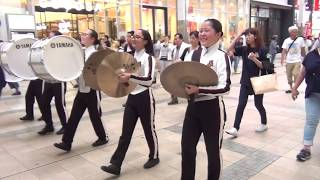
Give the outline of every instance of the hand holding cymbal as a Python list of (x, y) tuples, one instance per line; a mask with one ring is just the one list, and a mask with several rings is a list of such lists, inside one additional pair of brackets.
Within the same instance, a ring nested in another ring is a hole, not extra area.
[(186, 84), (185, 86), (185, 90), (187, 94), (187, 95), (191, 95), (192, 94), (197, 95), (199, 92), (199, 87), (194, 85)]
[(122, 83), (127, 83), (129, 81), (131, 74), (129, 73), (123, 73), (119, 74), (119, 81)]

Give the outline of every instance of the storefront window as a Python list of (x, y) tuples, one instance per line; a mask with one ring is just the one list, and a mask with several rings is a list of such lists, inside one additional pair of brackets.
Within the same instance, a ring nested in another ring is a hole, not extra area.
[(119, 32), (118, 36), (125, 36), (127, 32), (133, 30), (132, 23), (131, 13), (131, 9), (130, 5), (120, 5), (119, 8), (119, 14), (118, 12), (119, 20), (118, 28), (119, 26), (118, 34)]
[(176, 1), (171, 1), (169, 0), (168, 13), (168, 18), (167, 16), (168, 22), (168, 35), (170, 35), (170, 38), (173, 39), (173, 35), (177, 32), (177, 21), (176, 10), (177, 12), (176, 5)]
[(156, 6), (167, 6), (167, 0), (142, 0), (142, 3), (145, 4)]
[(215, 11), (215, 14), (221, 12), (225, 12), (226, 11), (226, 7), (225, 4), (226, 6), (226, 1), (222, 0), (214, 0), (214, 4), (213, 7)]
[(212, 7), (213, 5), (212, 0), (200, 0), (199, 5), (201, 6), (199, 8), (203, 10), (212, 10), (213, 8)]
[(140, 29), (142, 27), (140, 23), (141, 14), (140, 13), (140, 6), (138, 5), (134, 5), (133, 12), (134, 12), (133, 17), (134, 15), (134, 27), (135, 31), (136, 29)]
[(105, 3), (105, 8), (106, 30), (106, 34), (110, 36), (111, 38), (116, 39), (117, 39), (117, 28), (116, 23), (117, 17), (116, 8), (116, 4), (114, 3), (107, 3), (106, 5)]
[(0, 1), (0, 7), (4, 7), (15, 8), (21, 8), (26, 9), (27, 4), (27, 0), (11, 0), (9, 1)]
[(149, 32), (152, 38), (153, 36), (153, 22), (152, 9), (150, 8), (142, 8), (142, 12), (140, 13), (142, 13), (141, 18), (142, 16), (142, 29), (144, 29), (148, 31), (149, 31)]
[(198, 1), (200, 0), (189, 0), (187, 3), (188, 9), (188, 13), (191, 13), (192, 11), (192, 9), (199, 9), (199, 2)]
[(231, 38), (237, 35), (237, 28), (238, 16), (237, 11), (238, 7), (237, 4), (237, 0), (229, 0), (228, 3), (228, 7), (227, 5), (228, 13), (227, 11), (228, 16), (227, 29), (226, 34), (227, 42), (230, 42)]

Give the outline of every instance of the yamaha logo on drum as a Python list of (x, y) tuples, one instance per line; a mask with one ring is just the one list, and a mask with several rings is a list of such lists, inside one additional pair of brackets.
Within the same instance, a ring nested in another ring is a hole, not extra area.
[(31, 43), (29, 44), (18, 44), (16, 45), (16, 49), (25, 48), (29, 48), (33, 45)]
[(52, 48), (60, 48), (73, 47), (74, 46), (73, 43), (67, 42), (60, 42), (58, 43), (51, 43), (50, 46)]

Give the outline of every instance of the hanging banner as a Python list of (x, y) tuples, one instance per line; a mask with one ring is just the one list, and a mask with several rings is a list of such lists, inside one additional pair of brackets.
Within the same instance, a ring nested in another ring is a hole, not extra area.
[(304, 33), (304, 37), (307, 37), (312, 36), (312, 23), (310, 22), (306, 22), (305, 24)]

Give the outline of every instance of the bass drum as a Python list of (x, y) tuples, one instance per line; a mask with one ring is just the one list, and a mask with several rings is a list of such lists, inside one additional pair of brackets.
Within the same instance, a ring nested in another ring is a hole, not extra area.
[(60, 36), (55, 36), (49, 39), (44, 40), (40, 40), (34, 43), (31, 48), (30, 57), (30, 61), (29, 63), (35, 75), (39, 78), (48, 82), (65, 82), (73, 80), (79, 77), (83, 69), (84, 65), (84, 53), (82, 47), (78, 41), (72, 38), (67, 36), (62, 35)]
[(7, 82), (17, 82), (23, 80), (23, 79), (28, 80), (32, 80), (37, 79), (36, 75), (33, 72), (31, 68), (28, 63), (29, 63), (29, 57), (30, 49), (32, 45), (37, 40), (30, 38), (21, 38), (23, 39), (15, 40), (10, 42), (6, 42), (2, 43), (0, 48), (1, 60), (1, 65), (3, 69), (5, 74), (5, 78)]

